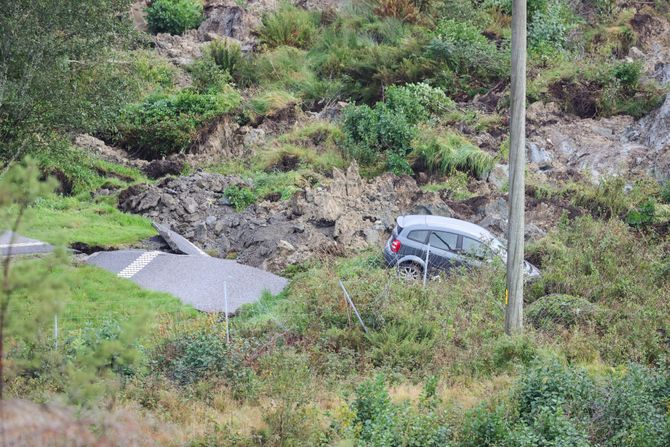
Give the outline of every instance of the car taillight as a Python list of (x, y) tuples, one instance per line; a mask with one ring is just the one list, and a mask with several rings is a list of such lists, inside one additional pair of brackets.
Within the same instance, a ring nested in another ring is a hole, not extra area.
[(391, 246), (391, 251), (394, 253), (398, 253), (401, 247), (401, 244), (399, 240), (396, 239), (392, 241)]

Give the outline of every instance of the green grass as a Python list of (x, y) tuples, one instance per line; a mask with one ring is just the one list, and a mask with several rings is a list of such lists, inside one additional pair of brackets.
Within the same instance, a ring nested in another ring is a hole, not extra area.
[[(59, 329), (63, 337), (90, 326), (98, 327), (108, 320), (124, 324), (129, 321), (141, 326), (149, 337), (162, 321), (172, 319), (184, 320), (195, 318), (199, 313), (190, 306), (183, 305), (177, 298), (168, 294), (145, 290), (129, 280), (119, 278), (114, 274), (93, 266), (75, 266), (71, 264), (60, 265), (51, 269), (47, 263), (40, 259), (20, 260), (18, 267), (24, 268), (29, 267), (32, 274), (38, 277), (56, 274), (58, 282), (66, 285), (65, 291), (56, 298), (60, 305), (58, 313)], [(28, 296), (17, 295), (17, 299), (12, 301), (12, 310), (16, 319), (21, 320), (36, 318), (32, 313), (37, 309), (45, 309)]]
[(425, 129), (413, 144), (414, 148), (412, 156), (416, 161), (423, 164), (429, 171), (443, 175), (453, 173), (457, 171), (467, 172), (480, 178), (486, 175), (495, 166), (495, 157), (483, 151), (459, 134), (449, 130), (444, 135)]
[(109, 201), (85, 201), (75, 197), (66, 197), (58, 196), (53, 198), (41, 199), (30, 209), (21, 233), (27, 236), (58, 245), (70, 245), (76, 242), (107, 248), (115, 248), (127, 246), (157, 234), (148, 219), (140, 216), (122, 213)]

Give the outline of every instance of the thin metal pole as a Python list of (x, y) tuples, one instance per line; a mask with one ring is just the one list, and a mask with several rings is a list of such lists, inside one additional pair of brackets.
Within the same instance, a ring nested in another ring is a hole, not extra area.
[(349, 304), (352, 308), (354, 312), (357, 317), (360, 324), (367, 334), (368, 330), (363, 321), (361, 317), (347, 291), (342, 281), (340, 279), (339, 281), (339, 285), (340, 285)]
[(425, 288), (427, 284), (427, 276), (429, 265), (429, 263), (430, 247), (431, 249), (430, 242), (427, 247), (425, 263), (424, 267), (423, 282), (423, 287)]
[(226, 341), (228, 345), (230, 342), (229, 322), (228, 307), (227, 281), (226, 283), (224, 280), (224, 310), (225, 314), (226, 332)]
[(54, 328), (53, 332), (54, 340), (54, 349), (57, 350), (58, 348), (58, 317), (56, 313), (54, 316)]
[(525, 184), (524, 180), (525, 158), (526, 73), (526, 66), (527, 50), (526, 45), (527, 9), (526, 0), (513, 0), (512, 35), (511, 114), (510, 129), (509, 210), (508, 231), (507, 278), (508, 300), (505, 317), (505, 333), (510, 334), (522, 331), (523, 319), (523, 275), (522, 268), (524, 256), (524, 212)]

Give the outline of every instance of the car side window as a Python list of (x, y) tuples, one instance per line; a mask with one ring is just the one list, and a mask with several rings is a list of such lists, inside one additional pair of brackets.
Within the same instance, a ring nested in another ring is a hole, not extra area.
[(432, 232), (429, 240), (431, 248), (432, 247), (448, 251), (452, 251), (456, 249), (457, 245), (458, 237), (456, 234), (445, 232)]
[(429, 232), (428, 230), (414, 230), (409, 233), (407, 237), (408, 239), (421, 243), (425, 243)]
[(474, 239), (466, 237), (463, 237), (462, 244), (462, 251), (466, 254), (481, 259), (491, 258), (491, 252), (489, 248), (484, 244)]

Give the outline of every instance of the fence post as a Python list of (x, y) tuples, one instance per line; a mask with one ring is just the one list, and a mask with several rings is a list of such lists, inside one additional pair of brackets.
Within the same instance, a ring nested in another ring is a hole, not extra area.
[(427, 284), (427, 276), (429, 267), (429, 263), (430, 247), (431, 249), (430, 242), (427, 247), (425, 263), (424, 268), (423, 283), (423, 287), (425, 288)]
[(228, 345), (230, 342), (229, 324), (228, 305), (227, 284), (228, 283), (224, 281), (224, 310), (225, 314), (226, 332), (226, 341)]
[(340, 280), (339, 279), (339, 283), (349, 304), (352, 308), (354, 312), (357, 317), (360, 324), (364, 330), (365, 333), (369, 332), (363, 321), (353, 302), (350, 297), (342, 281)]
[(54, 327), (53, 331), (54, 339), (54, 349), (57, 350), (58, 348), (58, 318), (56, 313), (54, 316)]

